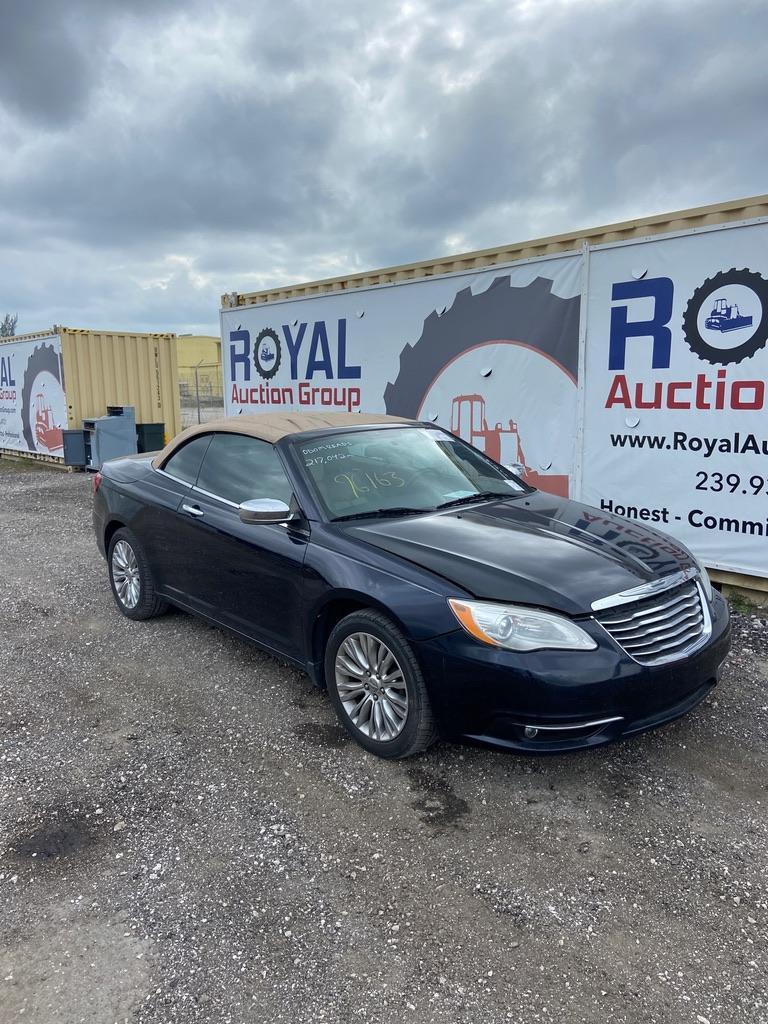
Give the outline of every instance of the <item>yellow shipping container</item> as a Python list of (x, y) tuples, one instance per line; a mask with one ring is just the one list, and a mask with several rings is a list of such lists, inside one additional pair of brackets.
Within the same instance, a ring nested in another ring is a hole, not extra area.
[(221, 340), (218, 336), (178, 335), (176, 341), (179, 389), (181, 404), (182, 427), (221, 415), (223, 411), (222, 373), (221, 358)]
[(166, 439), (181, 431), (176, 343), (175, 334), (148, 334), (80, 329), (54, 326), (51, 330), (0, 339), (0, 453), (59, 460), (61, 452), (56, 434), (56, 446), (45, 444), (45, 430), (78, 429), (84, 419), (105, 415), (109, 406), (134, 406), (136, 423), (163, 423)]
[(176, 341), (179, 376), (194, 376), (195, 367), (221, 366), (221, 340), (217, 336), (178, 335)]

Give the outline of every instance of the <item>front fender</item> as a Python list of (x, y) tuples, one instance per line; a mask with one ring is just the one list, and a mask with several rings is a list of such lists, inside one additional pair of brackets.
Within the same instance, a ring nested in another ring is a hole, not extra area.
[[(392, 619), (409, 639), (415, 642), (431, 639), (456, 629), (457, 623), (439, 586), (430, 586), (428, 582), (405, 579), (393, 572), (369, 564), (349, 555), (310, 545), (307, 552), (304, 567), (305, 574), (303, 612), (305, 632), (305, 649), (308, 654), (308, 670), (317, 683), (322, 680), (322, 665), (325, 637), (336, 621), (354, 607), (374, 608)], [(451, 593), (460, 596), (462, 591), (453, 589)]]

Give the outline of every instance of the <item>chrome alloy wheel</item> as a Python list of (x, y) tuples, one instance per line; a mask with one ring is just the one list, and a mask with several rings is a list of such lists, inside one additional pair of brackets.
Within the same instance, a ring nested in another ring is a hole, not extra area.
[(120, 602), (128, 609), (136, 608), (140, 598), (140, 574), (135, 552), (127, 541), (121, 539), (116, 543), (112, 553), (111, 565), (113, 582)]
[(399, 735), (405, 725), (408, 714), (408, 695), (404, 674), (392, 651), (378, 638), (368, 633), (358, 632), (350, 635), (342, 643), (335, 658), (335, 684), (342, 704), (352, 724), (368, 738), (378, 741), (392, 741)]

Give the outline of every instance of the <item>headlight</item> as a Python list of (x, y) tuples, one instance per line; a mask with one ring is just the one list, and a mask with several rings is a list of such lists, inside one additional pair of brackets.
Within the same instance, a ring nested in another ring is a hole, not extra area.
[(528, 651), (544, 649), (592, 650), (598, 646), (588, 634), (572, 621), (552, 613), (520, 607), (480, 601), (467, 601), (459, 599), (449, 599), (449, 605), (461, 625), (470, 635), (487, 644), (517, 651)]
[(707, 570), (701, 561), (694, 555), (693, 557), (698, 568), (701, 582), (707, 598), (710, 602), (713, 600), (713, 586)]

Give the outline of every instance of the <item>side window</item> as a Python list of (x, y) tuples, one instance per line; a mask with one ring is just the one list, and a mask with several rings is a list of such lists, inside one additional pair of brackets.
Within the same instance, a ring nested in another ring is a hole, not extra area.
[(195, 484), (206, 451), (211, 441), (211, 435), (207, 434), (195, 437), (180, 448), (167, 460), (162, 468), (173, 477), (190, 484)]
[(214, 435), (203, 461), (197, 482), (199, 488), (238, 504), (254, 498), (275, 498), (290, 504), (292, 489), (279, 458), (272, 445), (267, 442), (248, 436), (229, 433), (219, 433)]

